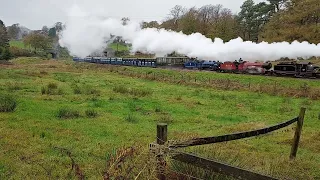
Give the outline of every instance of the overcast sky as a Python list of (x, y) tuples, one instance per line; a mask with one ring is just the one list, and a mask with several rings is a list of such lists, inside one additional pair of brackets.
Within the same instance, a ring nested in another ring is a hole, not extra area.
[[(0, 0), (0, 18), (7, 26), (14, 23), (18, 23), (31, 29), (41, 29), (43, 25), (52, 26), (56, 21), (65, 22), (66, 20), (68, 9), (70, 9), (75, 2), (82, 8), (84, 8), (101, 16), (118, 18), (125, 17), (136, 20), (141, 21), (161, 20), (165, 18), (169, 12), (170, 9), (176, 5), (181, 5), (187, 7), (194, 7), (192, 6), (200, 7), (207, 4), (220, 4), (230, 9), (235, 13), (240, 11), (240, 6), (246, 0)], [(265, 0), (253, 0), (256, 2), (261, 2)]]

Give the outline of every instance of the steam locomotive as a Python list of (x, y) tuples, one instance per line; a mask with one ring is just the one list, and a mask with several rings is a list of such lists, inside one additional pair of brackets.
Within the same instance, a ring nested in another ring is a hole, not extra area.
[(218, 61), (201, 61), (184, 57), (169, 57), (147, 58), (116, 58), (96, 57), (92, 57), (80, 58), (74, 57), (73, 60), (77, 62), (85, 62), (102, 64), (121, 65), (126, 66), (149, 67), (155, 68), (168, 65), (188, 69), (206, 70), (219, 72), (224, 73), (231, 73), (252, 74), (259, 75), (282, 76), (300, 77), (309, 78), (320, 78), (320, 67), (315, 65), (311, 63), (283, 62), (273, 66), (271, 62), (253, 62), (243, 61), (240, 57), (240, 60), (232, 62), (228, 61), (223, 63)]
[(253, 62), (243, 61), (240, 57), (240, 60), (233, 62), (229, 61), (222, 63), (214, 61), (201, 61), (193, 60), (188, 62), (184, 64), (184, 68), (189, 69), (196, 69), (203, 70), (205, 69), (225, 73), (235, 73), (250, 74), (262, 75), (285, 76), (299, 77), (308, 78), (320, 78), (320, 67), (313, 64), (309, 62), (309, 63), (285, 62), (281, 62), (277, 65), (273, 66), (271, 62)]

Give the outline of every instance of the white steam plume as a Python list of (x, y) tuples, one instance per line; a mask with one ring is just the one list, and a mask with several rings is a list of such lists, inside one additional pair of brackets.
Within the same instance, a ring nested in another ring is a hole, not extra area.
[(81, 10), (78, 6), (74, 6), (70, 11), (66, 25), (66, 29), (60, 34), (60, 45), (68, 48), (72, 55), (83, 57), (100, 50), (101, 52), (107, 45), (107, 41), (111, 39), (110, 34), (123, 37), (123, 39), (132, 43), (132, 52), (139, 51), (163, 55), (175, 51), (180, 54), (184, 54), (190, 57), (197, 57), (200, 59), (226, 61), (232, 61), (241, 58), (248, 61), (263, 60), (276, 60), (283, 57), (294, 58), (303, 57), (320, 56), (320, 44), (311, 44), (307, 42), (299, 42), (295, 41), (291, 43), (285, 42), (271, 44), (264, 42), (258, 44), (248, 41), (244, 41), (240, 38), (234, 39), (228, 42), (225, 42), (217, 37), (214, 41), (198, 33), (187, 35), (162, 29), (158, 30), (153, 28), (141, 29), (139, 23), (131, 22), (125, 26), (122, 25), (120, 20), (110, 19), (102, 19), (98, 17)]

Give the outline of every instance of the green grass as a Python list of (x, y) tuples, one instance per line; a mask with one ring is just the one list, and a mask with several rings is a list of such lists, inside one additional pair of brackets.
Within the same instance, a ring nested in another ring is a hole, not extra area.
[(23, 41), (12, 40), (9, 42), (10, 46), (16, 47), (24, 49), (25, 47), (24, 43), (23, 42)]
[(119, 43), (120, 44), (116, 43), (113, 43), (109, 45), (109, 47), (116, 51), (116, 50), (121, 51), (128, 51), (129, 49), (129, 47), (121, 44)]
[(15, 109), (17, 105), (17, 102), (15, 98), (10, 95), (5, 94), (1, 94), (0, 97), (0, 112), (13, 112)]
[[(191, 84), (175, 83), (144, 78), (144, 73), (149, 71), (171, 75), (177, 75), (175, 71), (143, 68), (129, 68), (130, 71), (140, 72), (141, 78), (124, 75), (113, 67), (60, 61), (51, 61), (35, 59), (18, 59), (12, 61), (14, 65), (2, 68), (0, 72), (0, 94), (11, 94), (19, 102), (14, 112), (8, 113), (0, 113), (0, 179), (46, 179), (50, 178), (61, 179), (75, 179), (83, 176), (89, 179), (101, 179), (108, 174), (113, 178), (123, 175), (133, 180), (140, 172), (139, 179), (153, 178), (155, 174), (149, 174), (147, 169), (155, 167), (147, 161), (148, 144), (155, 141), (157, 122), (168, 122), (168, 139), (175, 140), (217, 135), (260, 128), (288, 120), (298, 115), (301, 106), (306, 106), (307, 110), (297, 160), (288, 161), (294, 131), (291, 126), (279, 132), (257, 138), (192, 148), (187, 148), (186, 151), (193, 152), (205, 157), (212, 158), (237, 166), (280, 178), (301, 179), (316, 179), (320, 177), (320, 144), (319, 123), (320, 101), (307, 98), (286, 97), (244, 90), (219, 89)], [(275, 81), (269, 77), (192, 72), (181, 72), (184, 74), (223, 79), (236, 79), (242, 82), (263, 83)], [(285, 87), (296, 88), (306, 80), (278, 78), (283, 81)], [(183, 167), (170, 162), (169, 166), (173, 169), (186, 173), (195, 171), (200, 175), (199, 171), (194, 168)], [(56, 91), (60, 88), (63, 93), (50, 93), (41, 95), (41, 87), (50, 87)], [(310, 81), (310, 87), (318, 88), (318, 81)], [(125, 147), (134, 147), (133, 151)]]

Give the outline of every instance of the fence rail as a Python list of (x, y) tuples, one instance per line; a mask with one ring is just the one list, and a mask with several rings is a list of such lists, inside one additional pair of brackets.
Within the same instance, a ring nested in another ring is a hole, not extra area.
[(296, 122), (297, 124), (290, 154), (290, 159), (294, 159), (296, 156), (298, 148), (303, 124), (306, 108), (301, 108), (299, 116), (285, 122), (280, 123), (276, 125), (261, 129), (250, 131), (218, 136), (201, 138), (197, 138), (189, 140), (182, 142), (170, 144), (166, 145), (167, 137), (167, 124), (162, 123), (157, 125), (157, 144), (150, 144), (150, 151), (156, 154), (158, 166), (157, 164), (158, 179), (162, 180), (166, 180), (165, 171), (166, 167), (165, 159), (165, 155), (170, 155), (171, 153), (171, 158), (185, 163), (191, 164), (198, 167), (234, 177), (240, 179), (244, 179), (253, 180), (257, 179), (266, 180), (271, 180), (275, 179), (275, 178), (253, 172), (236, 167), (228, 165), (212, 160), (207, 159), (194, 155), (181, 152), (177, 152), (176, 148), (180, 148), (185, 147), (201, 145), (210, 144), (235, 140), (256, 136), (269, 133), (283, 128), (288, 126)]
[(275, 178), (265, 175), (260, 174), (250, 171), (236, 167), (228, 165), (223, 163), (208, 159), (199, 157), (195, 155), (181, 152), (182, 153), (178, 153), (175, 155), (171, 156), (172, 159), (185, 163), (191, 164), (191, 165), (205, 169), (211, 170), (218, 173), (230, 176), (237, 178), (241, 177), (245, 177), (245, 179), (252, 180), (275, 180)]
[(197, 138), (178, 143), (170, 145), (169, 148), (178, 148), (194, 146), (223, 142), (242, 139), (265, 134), (275, 131), (290, 125), (298, 121), (299, 117), (297, 117), (293, 119), (276, 125), (261, 129), (250, 131), (231, 134), (219, 136), (201, 138)]

